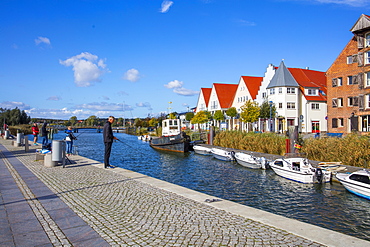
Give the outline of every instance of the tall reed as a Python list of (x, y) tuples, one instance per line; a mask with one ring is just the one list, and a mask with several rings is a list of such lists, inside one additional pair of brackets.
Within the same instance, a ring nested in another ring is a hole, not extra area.
[(283, 155), (285, 151), (285, 137), (283, 136), (271, 133), (260, 133), (233, 131), (224, 131), (217, 133), (214, 139), (214, 145), (218, 146), (250, 151), (281, 155)]
[(302, 152), (306, 153), (308, 158), (314, 160), (330, 162), (341, 162), (346, 165), (362, 167), (369, 168), (370, 156), (370, 141), (369, 136), (361, 136), (353, 133), (341, 138), (337, 138), (333, 137), (316, 139), (312, 138), (306, 139), (302, 147)]

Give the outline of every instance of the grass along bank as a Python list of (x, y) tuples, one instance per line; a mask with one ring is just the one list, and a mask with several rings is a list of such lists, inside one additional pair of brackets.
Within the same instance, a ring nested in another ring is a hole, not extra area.
[[(341, 138), (330, 137), (328, 138), (309, 138), (304, 140), (300, 153), (305, 153), (308, 159), (319, 161), (334, 162), (341, 162), (346, 165), (369, 168), (370, 156), (370, 140), (369, 136), (363, 136), (353, 133)], [(284, 155), (285, 151), (285, 136), (272, 133), (260, 133), (233, 131), (223, 131), (217, 133), (214, 139), (214, 145), (224, 147), (270, 154)]]

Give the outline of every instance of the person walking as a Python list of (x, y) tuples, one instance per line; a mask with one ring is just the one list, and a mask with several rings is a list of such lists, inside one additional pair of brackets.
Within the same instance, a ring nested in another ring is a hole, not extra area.
[(45, 146), (48, 144), (48, 135), (49, 131), (46, 129), (47, 123), (46, 121), (45, 121), (42, 126), (41, 131), (41, 135), (43, 138), (42, 145)]
[(77, 139), (74, 135), (72, 129), (72, 128), (70, 125), (65, 132), (66, 134), (66, 139), (65, 137), (66, 143), (66, 150), (67, 156), (70, 156), (72, 154), (73, 140), (77, 140)]
[(117, 140), (119, 139), (113, 136), (113, 132), (111, 126), (112, 122), (113, 123), (115, 118), (113, 116), (109, 116), (108, 120), (105, 124), (103, 128), (103, 136), (105, 148), (104, 159), (104, 168), (115, 168), (109, 164), (109, 162), (111, 151), (113, 140)]
[(34, 123), (32, 127), (32, 132), (34, 137), (34, 141), (33, 145), (38, 145), (37, 143), (39, 131), (39, 129), (36, 123)]

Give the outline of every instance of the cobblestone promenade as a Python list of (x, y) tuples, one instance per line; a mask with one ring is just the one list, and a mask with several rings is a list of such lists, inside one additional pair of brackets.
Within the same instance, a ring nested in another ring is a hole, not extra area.
[[(196, 200), (142, 181), (141, 177), (156, 180), (136, 173), (136, 176), (125, 176), (131, 172), (120, 168), (102, 169), (101, 163), (77, 155), (70, 157), (74, 164), (68, 164), (65, 169), (60, 166), (47, 168), (42, 161), (35, 161), (34, 148), (26, 153), (23, 147), (13, 147), (10, 140), (0, 140), (0, 147), (0, 246), (323, 246), (329, 244), (321, 242), (321, 244), (278, 228), (221, 209), (214, 206), (225, 201), (208, 203), (204, 201)], [(349, 237), (353, 244), (368, 244), (368, 242)], [(185, 193), (192, 194), (190, 190), (184, 189)], [(230, 201), (230, 209), (235, 204)], [(246, 211), (250, 208), (242, 206)]]

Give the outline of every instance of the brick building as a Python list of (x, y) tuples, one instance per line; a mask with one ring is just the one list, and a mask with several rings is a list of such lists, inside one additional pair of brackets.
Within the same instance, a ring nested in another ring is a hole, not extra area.
[(328, 114), (328, 132), (337, 133), (349, 133), (352, 131), (358, 131), (362, 133), (370, 132), (370, 16), (362, 14), (351, 29), (353, 36), (326, 73), (327, 79), (327, 92)]

